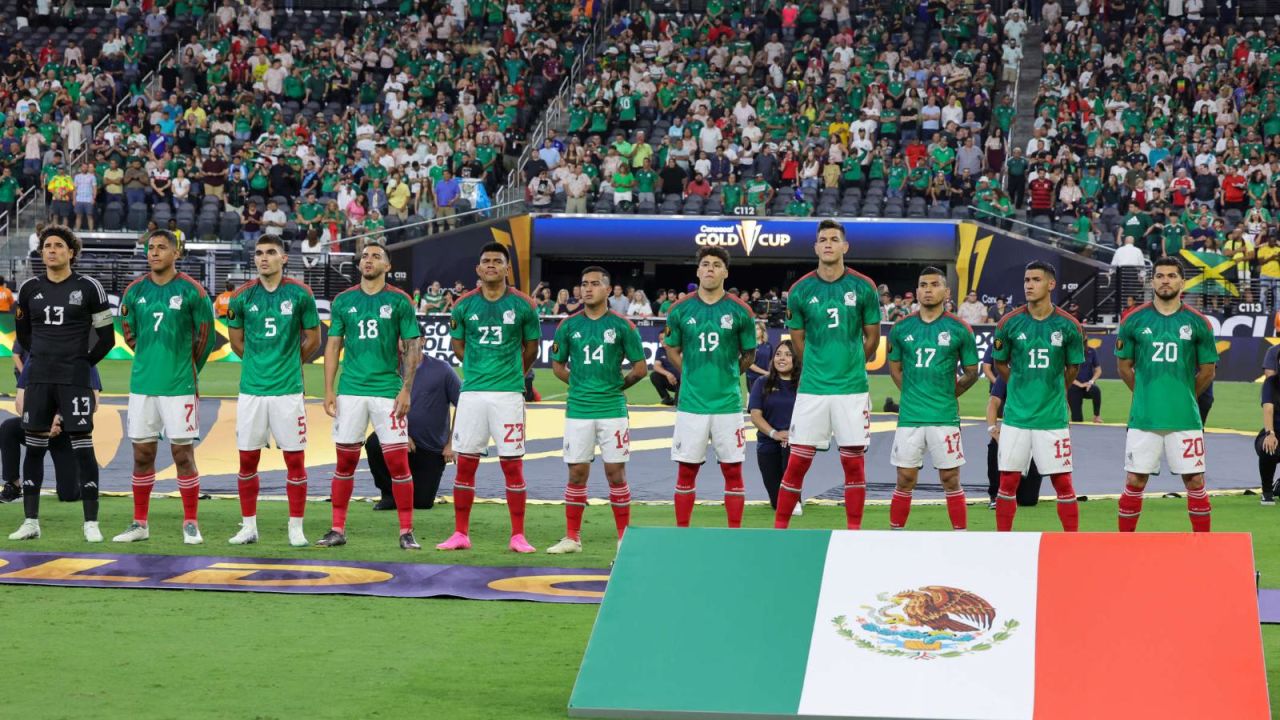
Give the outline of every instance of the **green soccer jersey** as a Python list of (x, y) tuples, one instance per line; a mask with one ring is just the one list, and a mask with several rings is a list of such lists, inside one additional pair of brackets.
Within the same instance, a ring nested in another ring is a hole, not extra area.
[(180, 396), (197, 394), (197, 374), (203, 367), (215, 343), (212, 305), (206, 292), (198, 282), (184, 273), (180, 273), (162, 285), (156, 284), (148, 273), (131, 283), (122, 296), (120, 310), (127, 336), (136, 339), (131, 374), (130, 393), (153, 396)]
[(523, 346), (525, 342), (539, 340), (541, 336), (540, 322), (533, 299), (518, 290), (510, 289), (499, 299), (490, 302), (478, 289), (464, 295), (454, 304), (451, 315), (451, 338), (463, 340), (466, 348), (463, 361), (463, 391), (513, 392), (524, 393)]
[(645, 360), (640, 334), (631, 322), (611, 311), (593, 320), (582, 311), (563, 320), (556, 331), (551, 351), (551, 359), (569, 366), (569, 386), (566, 417), (587, 419), (627, 417), (627, 410), (623, 387), (622, 365), (624, 361), (634, 363)]
[(902, 393), (898, 424), (903, 427), (954, 426), (959, 425), (959, 408), (956, 393), (956, 366), (969, 367), (979, 363), (973, 331), (966, 323), (947, 312), (928, 323), (916, 312), (892, 326), (888, 339), (888, 359), (902, 364)]
[(792, 286), (787, 299), (787, 328), (804, 331), (804, 370), (797, 392), (818, 395), (859, 394), (869, 392), (863, 344), (864, 326), (880, 324), (881, 312), (876, 284), (866, 276), (846, 268), (845, 274), (833, 282), (825, 281), (812, 272), (804, 276)]
[(264, 396), (294, 395), (303, 392), (302, 362), (300, 351), (302, 330), (317, 328), (319, 323), (315, 299), (309, 286), (284, 277), (275, 291), (269, 291), (257, 280), (240, 287), (229, 301), (226, 327), (243, 330), (245, 350), (241, 370), (240, 392), (247, 395)]
[(1080, 364), (1084, 359), (1083, 330), (1077, 321), (1058, 308), (1044, 320), (1035, 320), (1024, 305), (1005, 316), (997, 327), (994, 338), (993, 358), (997, 361), (1008, 363), (1010, 371), (1004, 420), (1009, 426), (1027, 429), (1062, 429), (1068, 426), (1065, 373), (1067, 366)]
[(1200, 365), (1218, 362), (1218, 354), (1212, 329), (1204, 316), (1184, 304), (1171, 315), (1163, 315), (1153, 305), (1147, 304), (1129, 314), (1119, 327), (1115, 353), (1117, 359), (1133, 360), (1135, 375), (1134, 392), (1128, 424), (1130, 428), (1151, 431), (1197, 430), (1202, 428), (1195, 390), (1195, 378)]
[(664, 345), (682, 350), (682, 374), (678, 405), (678, 411), (696, 414), (717, 414), (740, 413), (743, 406), (741, 374), (739, 360), (742, 353), (753, 350), (756, 346), (754, 318), (749, 308), (739, 300), (727, 295), (709, 305), (696, 292), (670, 307), (663, 335)]
[(387, 284), (379, 291), (370, 295), (357, 285), (337, 295), (331, 303), (329, 337), (342, 338), (344, 351), (337, 393), (343, 395), (395, 398), (404, 385), (400, 372), (400, 341), (420, 337), (420, 330), (412, 300), (404, 291)]

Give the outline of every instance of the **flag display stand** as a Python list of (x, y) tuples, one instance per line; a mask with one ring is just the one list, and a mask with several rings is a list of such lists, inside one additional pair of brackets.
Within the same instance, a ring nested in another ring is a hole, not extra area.
[(639, 528), (627, 530), (569, 703), (571, 718), (924, 718), (954, 720), (1121, 718), (1229, 718), (1241, 720), (1270, 717), (1250, 535), (1246, 534), (987, 533)]

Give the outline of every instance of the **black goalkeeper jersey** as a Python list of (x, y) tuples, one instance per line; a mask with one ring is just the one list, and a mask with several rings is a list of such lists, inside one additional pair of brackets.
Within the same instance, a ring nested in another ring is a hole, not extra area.
[(16, 322), (20, 336), (30, 330), (29, 383), (63, 384), (88, 387), (90, 382), (89, 350), (95, 338), (94, 327), (111, 321), (111, 309), (106, 292), (97, 280), (73, 271), (64, 281), (54, 283), (44, 274), (33, 277), (22, 284), (18, 292)]

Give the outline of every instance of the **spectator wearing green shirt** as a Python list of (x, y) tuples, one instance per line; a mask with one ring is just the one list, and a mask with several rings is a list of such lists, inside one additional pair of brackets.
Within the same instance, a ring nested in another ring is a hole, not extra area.
[(637, 203), (643, 204), (656, 205), (656, 189), (658, 177), (652, 166), (652, 157), (646, 157), (641, 167), (634, 172)]
[(621, 162), (611, 179), (611, 185), (613, 189), (613, 201), (615, 210), (630, 212), (634, 209), (634, 199), (636, 183), (636, 177), (631, 171), (629, 163)]
[(727, 214), (737, 214), (738, 209), (743, 206), (743, 188), (739, 183), (736, 173), (730, 173), (726, 182), (722, 184), (720, 190), (721, 194), (723, 211)]
[(813, 205), (806, 200), (803, 190), (797, 188), (794, 192), (793, 198), (788, 204), (786, 208), (786, 214), (790, 217), (808, 217), (813, 215)]
[(773, 187), (764, 180), (762, 172), (757, 170), (752, 180), (747, 183), (745, 190), (747, 204), (754, 208), (754, 214), (758, 217), (763, 217), (768, 214), (767, 209), (769, 204), (773, 199), (776, 193)]

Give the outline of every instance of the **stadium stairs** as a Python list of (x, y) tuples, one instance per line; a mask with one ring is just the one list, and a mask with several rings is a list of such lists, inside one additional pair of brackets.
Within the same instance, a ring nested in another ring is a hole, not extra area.
[[(1025, 148), (1033, 133), (1035, 117), (1035, 100), (1044, 70), (1042, 29), (1039, 24), (1032, 24), (1028, 28), (1023, 40), (1023, 55), (1014, 103), (1016, 111), (1011, 129), (1008, 153), (1012, 154), (1012, 148), (1019, 147)], [(1025, 208), (1017, 210), (1019, 219), (1025, 219)]]

